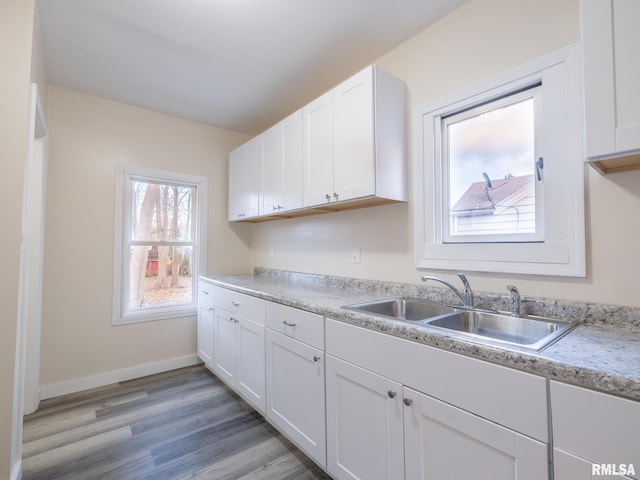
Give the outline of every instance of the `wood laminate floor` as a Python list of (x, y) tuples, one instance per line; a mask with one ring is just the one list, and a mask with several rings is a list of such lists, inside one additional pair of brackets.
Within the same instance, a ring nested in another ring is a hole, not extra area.
[(84, 480), (104, 479), (125, 480), (206, 480), (316, 479), (331, 480), (325, 473), (270, 425), (257, 413), (202, 366), (195, 366), (43, 401), (38, 411), (25, 417), (23, 443), (23, 480), (53, 479)]

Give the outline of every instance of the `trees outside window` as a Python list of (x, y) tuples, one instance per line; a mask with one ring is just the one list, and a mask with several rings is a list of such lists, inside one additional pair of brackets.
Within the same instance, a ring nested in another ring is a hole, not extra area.
[(206, 179), (178, 174), (122, 167), (118, 171), (116, 202), (116, 259), (114, 285), (114, 323), (126, 323), (187, 315), (195, 313), (196, 299), (195, 285), (203, 262), (204, 253), (202, 248), (204, 231), (203, 224), (204, 198), (206, 194)]

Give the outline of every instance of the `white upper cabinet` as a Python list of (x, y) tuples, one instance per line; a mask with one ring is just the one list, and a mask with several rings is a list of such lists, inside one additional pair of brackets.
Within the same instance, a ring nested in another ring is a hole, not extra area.
[(229, 154), (229, 221), (259, 221), (407, 201), (406, 86), (401, 80), (372, 65), (310, 103), (263, 133)]
[(228, 171), (228, 217), (230, 221), (241, 219), (244, 212), (244, 174), (246, 163), (247, 146), (244, 144), (234, 150), (229, 154)]
[(369, 68), (339, 85), (334, 92), (334, 153), (333, 157), (334, 169), (334, 190), (340, 195), (335, 200), (344, 200), (376, 194), (375, 183), (376, 178), (375, 165), (374, 86), (373, 71)]
[(262, 186), (260, 194), (260, 201), (259, 216), (281, 213), (301, 208), (302, 204), (302, 111), (299, 110), (262, 134), (263, 140), (262, 175)]
[(332, 200), (333, 190), (333, 164), (334, 136), (333, 92), (330, 91), (312, 102), (303, 108), (303, 203), (305, 207), (326, 203)]
[(309, 207), (357, 199), (378, 199), (382, 203), (389, 201), (407, 201), (406, 168), (405, 86), (403, 82), (375, 66), (370, 66), (303, 108), (303, 151), (303, 205)]
[(229, 153), (229, 206), (228, 217), (230, 221), (243, 220), (258, 216), (260, 186), (262, 173), (263, 137), (258, 136)]
[(582, 37), (584, 52), (585, 124), (586, 132), (586, 157), (596, 168), (605, 173), (640, 168), (640, 74), (640, 57), (637, 50), (640, 45), (640, 30), (637, 25), (640, 18), (640, 2), (636, 0), (581, 0)]

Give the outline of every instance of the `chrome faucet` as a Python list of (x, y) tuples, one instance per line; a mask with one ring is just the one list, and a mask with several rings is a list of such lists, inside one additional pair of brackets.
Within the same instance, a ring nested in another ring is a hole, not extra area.
[(520, 302), (520, 295), (519, 291), (517, 287), (513, 285), (507, 285), (507, 289), (511, 294), (511, 316), (516, 317), (522, 317), (520, 310), (521, 307)]
[(462, 301), (465, 308), (472, 309), (474, 308), (474, 303), (473, 292), (467, 279), (465, 275), (461, 273), (457, 273), (458, 276), (462, 282), (464, 288), (461, 293), (455, 286), (448, 282), (440, 278), (432, 276), (423, 276), (421, 281), (426, 281), (430, 280), (438, 282), (443, 284), (452, 290)]

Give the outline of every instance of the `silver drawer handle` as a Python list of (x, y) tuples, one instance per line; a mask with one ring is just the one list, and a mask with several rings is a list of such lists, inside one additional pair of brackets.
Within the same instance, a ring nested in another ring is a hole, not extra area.
[(204, 290), (202, 290), (202, 293), (206, 295), (210, 294), (209, 293), (208, 291)]
[(412, 400), (411, 398), (405, 398), (404, 397), (403, 402), (406, 406), (411, 406), (413, 401)]
[(313, 359), (314, 362), (317, 362), (322, 358), (318, 356), (314, 356)]
[(237, 307), (241, 304), (237, 303), (239, 302), (235, 302), (233, 301), (231, 302), (232, 306)]
[(230, 321), (233, 323), (237, 323), (235, 324), (239, 323), (239, 320), (236, 319), (232, 317), (231, 316)]
[(388, 397), (391, 398), (395, 398), (396, 394), (396, 391), (390, 390), (388, 392)]
[(209, 307), (209, 311), (213, 311), (214, 309), (214, 307)]
[(285, 326), (294, 327), (296, 326), (296, 323), (292, 323), (285, 321), (282, 322)]

